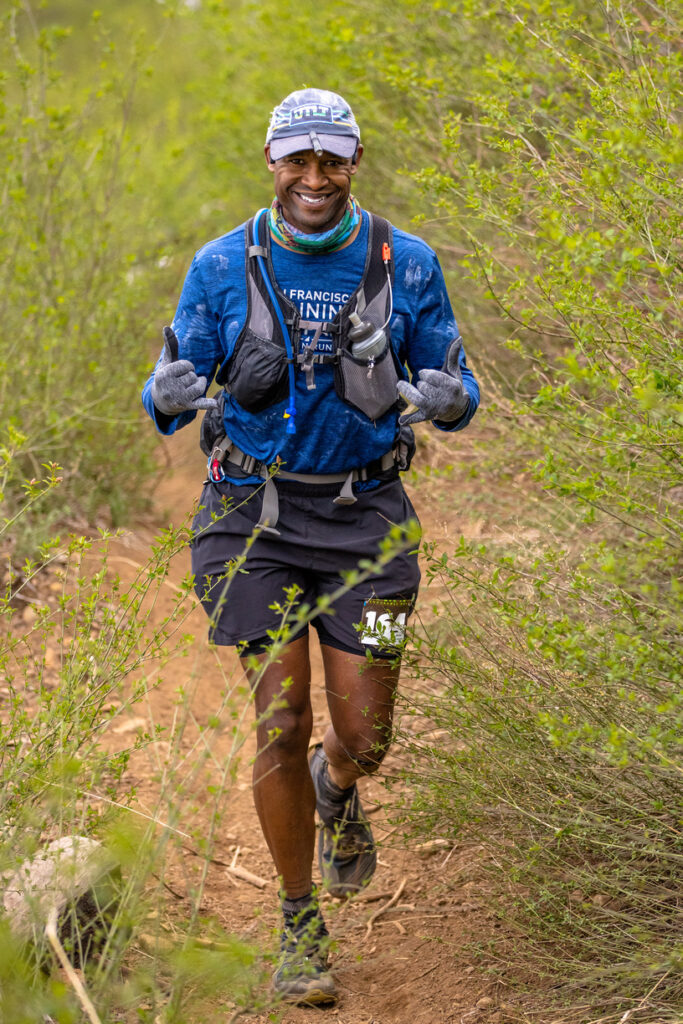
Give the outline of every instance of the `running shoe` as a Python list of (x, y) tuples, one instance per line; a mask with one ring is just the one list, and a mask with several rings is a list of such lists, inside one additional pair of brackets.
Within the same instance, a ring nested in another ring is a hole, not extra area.
[(281, 936), (280, 956), (277, 968), (273, 976), (273, 990), (286, 1001), (307, 1005), (333, 1004), (337, 999), (336, 985), (328, 968), (327, 949), (329, 942), (328, 931), (317, 907), (306, 911), (297, 918), (286, 920)]
[(359, 892), (369, 883), (376, 869), (377, 856), (372, 830), (360, 803), (356, 784), (341, 792), (329, 779), (329, 763), (320, 743), (314, 748), (310, 761), (310, 768), (316, 794), (317, 810), (322, 823), (318, 839), (318, 862), (324, 887), (331, 895), (340, 898)]

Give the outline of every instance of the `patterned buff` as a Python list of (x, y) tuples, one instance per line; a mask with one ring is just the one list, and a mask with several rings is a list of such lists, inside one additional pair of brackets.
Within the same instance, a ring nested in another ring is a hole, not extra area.
[(354, 197), (350, 196), (343, 216), (337, 225), (325, 232), (308, 234), (300, 231), (285, 221), (279, 201), (275, 197), (269, 210), (269, 226), (274, 236), (287, 247), (296, 251), (306, 253), (318, 253), (327, 252), (340, 248), (349, 238), (359, 223), (361, 214), (360, 207)]

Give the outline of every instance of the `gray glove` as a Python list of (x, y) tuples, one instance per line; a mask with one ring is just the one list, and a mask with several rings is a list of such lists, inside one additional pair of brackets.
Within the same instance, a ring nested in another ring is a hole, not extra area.
[(448, 422), (458, 420), (467, 410), (469, 403), (469, 397), (464, 387), (459, 362), (463, 341), (458, 337), (449, 347), (442, 370), (426, 369), (420, 371), (416, 386), (406, 381), (398, 381), (397, 386), (398, 393), (409, 403), (408, 407), (399, 418), (399, 425), (410, 424), (428, 420), (437, 420)]
[(197, 377), (192, 361), (178, 359), (178, 340), (171, 327), (166, 326), (163, 330), (164, 338), (164, 349), (161, 363), (155, 372), (151, 390), (151, 394), (155, 407), (162, 413), (168, 416), (174, 416), (185, 411), (216, 408), (216, 399), (203, 397), (207, 387), (207, 380), (205, 376)]

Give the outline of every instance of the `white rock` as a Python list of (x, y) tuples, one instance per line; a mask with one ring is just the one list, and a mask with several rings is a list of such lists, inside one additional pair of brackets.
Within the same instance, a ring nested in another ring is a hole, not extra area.
[(69, 905), (76, 905), (81, 898), (118, 868), (114, 858), (95, 840), (80, 836), (66, 836), (52, 842), (40, 853), (24, 861), (16, 871), (4, 873), (0, 878), (3, 888), (3, 907), (15, 936), (23, 941), (42, 935), (51, 909), (56, 906), (59, 917)]

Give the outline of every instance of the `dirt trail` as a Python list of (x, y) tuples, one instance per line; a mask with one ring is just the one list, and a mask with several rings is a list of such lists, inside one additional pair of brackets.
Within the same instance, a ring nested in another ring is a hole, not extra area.
[[(382, 806), (387, 794), (378, 780), (362, 781), (361, 794), (381, 843), (378, 871), (370, 889), (359, 899), (350, 902), (324, 901), (325, 914), (336, 945), (332, 965), (342, 995), (335, 1009), (286, 1008), (281, 1018), (285, 1024), (300, 1024), (327, 1019), (346, 1024), (475, 1024), (508, 1020), (501, 1006), (504, 994), (469, 950), (467, 944), (486, 941), (496, 924), (472, 895), (479, 857), (473, 848), (436, 842), (431, 853), (405, 847), (399, 830), (386, 828)], [(226, 795), (223, 821), (213, 848), (201, 909), (202, 917), (215, 919), (223, 928), (268, 952), (275, 950), (279, 916), (276, 878), (251, 800), (250, 765), (253, 743), (251, 736), (240, 756), (236, 776)], [(168, 732), (178, 715), (178, 690), (185, 687), (192, 713), (179, 742), (178, 784), (190, 777), (205, 748), (205, 731), (213, 715), (219, 714), (227, 681), (239, 682), (242, 672), (232, 651), (213, 652), (206, 643), (206, 620), (202, 609), (194, 609), (185, 628), (196, 635), (189, 657), (172, 660), (160, 673), (163, 679), (139, 714), (163, 729), (157, 742), (134, 756), (126, 782), (135, 787), (140, 808), (154, 808), (168, 746)], [(199, 494), (203, 467), (193, 427), (161, 442), (170, 467), (156, 490), (156, 523), (116, 543), (113, 566), (125, 576), (133, 564), (144, 561), (154, 530), (170, 521), (181, 524)], [(208, 730), (213, 753), (187, 787), (195, 795), (181, 829), (194, 836), (206, 835), (207, 809), (206, 785), (217, 779), (232, 741), (230, 722), (222, 719), (219, 727)], [(197, 878), (202, 861), (186, 851), (174, 859), (165, 880), (176, 896), (170, 897), (172, 919), (182, 920), (189, 906), (186, 894)], [(448, 525), (441, 516), (431, 488), (427, 494), (419, 488), (410, 492), (427, 537), (447, 542)], [(313, 665), (314, 741), (322, 738), (327, 720), (319, 652), (314, 642)], [(189, 569), (189, 555), (176, 560), (169, 585), (163, 589), (155, 614), (163, 617), (173, 601), (173, 586)], [(267, 881), (263, 890), (229, 875), (224, 865), (231, 862), (239, 846), (238, 864)], [(207, 1012), (206, 1020), (227, 1020), (231, 994)], [(133, 717), (117, 724), (119, 742), (131, 742), (125, 730), (139, 728)], [(272, 1017), (256, 1013), (243, 1018), (251, 1024), (263, 1024)], [(403, 883), (401, 895), (385, 913), (377, 914)], [(449, 489), (453, 481), (438, 483)]]

